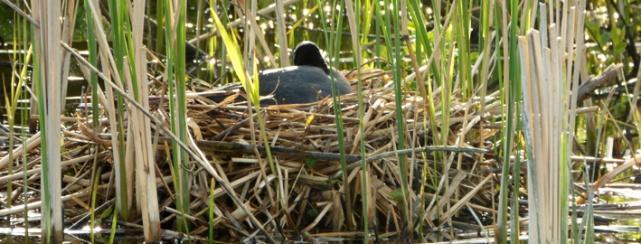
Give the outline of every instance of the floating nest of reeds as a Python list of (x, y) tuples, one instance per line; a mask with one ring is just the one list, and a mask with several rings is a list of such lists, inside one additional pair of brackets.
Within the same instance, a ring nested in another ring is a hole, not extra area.
[[(401, 100), (404, 131), (404, 148), (400, 148), (394, 91), (385, 72), (377, 70), (362, 71), (364, 118), (359, 120), (358, 96), (354, 93), (340, 97), (345, 151), (341, 154), (332, 97), (310, 104), (270, 106), (264, 108), (265, 133), (272, 158), (270, 162), (255, 111), (244, 101), (238, 89), (224, 89), (192, 96), (188, 106), (191, 133), (217, 173), (225, 179), (270, 236), (277, 240), (319, 240), (332, 241), (362, 238), (365, 218), (371, 236), (383, 240), (403, 238), (418, 240), (452, 240), (464, 235), (475, 236), (486, 230), (483, 226), (491, 224), (495, 212), (497, 195), (495, 174), (498, 168), (492, 154), (494, 137), (500, 128), (493, 122), (500, 113), (500, 102), (494, 94), (460, 103), (457, 90), (443, 100), (442, 91), (433, 91), (431, 102), (423, 95), (405, 91)], [(216, 239), (221, 241), (260, 240), (268, 239), (218, 184), (211, 186), (211, 175), (195, 163), (189, 166), (191, 191), (190, 236), (195, 240), (206, 239), (208, 232), (208, 204), (212, 186), (215, 199), (214, 223)], [(91, 172), (95, 153), (93, 144), (109, 146), (108, 139), (92, 134), (85, 123), (79, 119), (67, 123), (63, 164), (65, 215), (72, 228), (88, 221), (87, 202), (91, 183), (82, 178)], [(174, 188), (172, 184), (169, 139), (158, 140), (156, 158), (157, 183), (163, 229), (173, 231), (176, 216)], [(103, 163), (98, 202), (106, 203), (95, 209), (98, 213), (111, 210), (114, 202), (113, 169)], [(103, 150), (97, 156), (99, 162), (112, 162), (111, 150)], [(448, 115), (430, 112), (430, 107), (447, 107)], [(23, 199), (15, 202), (14, 215), (24, 210), (20, 202), (34, 199)], [(163, 99), (157, 99), (155, 107), (167, 112)], [(139, 228), (127, 222), (118, 221), (124, 229)], [(402, 192), (401, 177), (407, 177), (407, 192)], [(355, 72), (347, 75), (356, 89)], [(23, 179), (21, 173), (14, 177), (3, 181)], [(367, 199), (368, 207), (364, 215), (363, 199)], [(400, 170), (401, 158), (406, 171), (403, 175)], [(182, 234), (166, 230), (180, 239)], [(363, 135), (359, 134), (359, 125), (363, 125)], [(367, 165), (367, 174), (363, 174), (363, 165)], [(38, 189), (37, 180), (30, 186)], [(40, 205), (30, 204), (29, 209)]]
[[(197, 125), (192, 127), (199, 146), (231, 183), (258, 219), (278, 238), (298, 239), (308, 237), (334, 240), (360, 238), (362, 234), (363, 212), (362, 164), (368, 165), (368, 221), (372, 236), (377, 235), (381, 238), (399, 238), (406, 229), (402, 206), (412, 211), (415, 238), (437, 232), (447, 240), (451, 226), (457, 227), (455, 233), (480, 231), (494, 213), (495, 184), (493, 175), (498, 167), (488, 153), (493, 148), (488, 139), (496, 134), (498, 127), (491, 122), (500, 111), (500, 102), (491, 96), (460, 104), (457, 95), (451, 95), (447, 103), (450, 112), (446, 120), (441, 113), (430, 117), (429, 106), (443, 106), (439, 90), (433, 93), (435, 104), (425, 100), (420, 95), (404, 92), (402, 103), (405, 132), (405, 149), (399, 149), (394, 92), (384, 71), (373, 70), (362, 73), (364, 90), (362, 95), (365, 109), (363, 120), (359, 119), (358, 97), (355, 93), (340, 97), (345, 152), (341, 155), (332, 97), (310, 104), (270, 106), (264, 109), (266, 136), (277, 172), (272, 172), (254, 110), (251, 114), (246, 102), (234, 103), (238, 94), (232, 92), (220, 102), (197, 98), (189, 106), (189, 115)], [(219, 230), (233, 239), (244, 238), (241, 232), (252, 233), (254, 229), (248, 221), (238, 216), (239, 210), (221, 191), (216, 201)], [(399, 157), (403, 157), (410, 183), (407, 194), (410, 201), (403, 203)], [(346, 200), (344, 178), (349, 182), (350, 203)], [(202, 199), (207, 196), (206, 187), (199, 187)], [(351, 72), (347, 77), (354, 82), (356, 74)], [(361, 148), (365, 148), (365, 159), (362, 160)], [(359, 134), (359, 124), (363, 126), (363, 136)], [(347, 176), (343, 178), (343, 167), (347, 168)], [(447, 139), (438, 138), (446, 132)], [(341, 163), (341, 158), (345, 159), (345, 167)], [(206, 207), (201, 205), (194, 212)]]

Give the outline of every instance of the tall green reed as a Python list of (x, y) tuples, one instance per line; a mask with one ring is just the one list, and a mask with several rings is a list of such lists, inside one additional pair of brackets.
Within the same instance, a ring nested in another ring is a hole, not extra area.
[[(133, 179), (130, 179), (130, 173), (133, 166), (126, 159), (126, 143), (125, 116), (124, 101), (121, 94), (114, 94), (115, 100), (115, 117), (116, 121), (110, 121), (115, 123), (111, 128), (116, 130), (111, 132), (115, 137), (113, 150), (114, 154), (115, 180), (116, 190), (116, 205), (118, 213), (122, 218), (126, 220), (130, 219), (130, 212), (133, 205)], [(116, 0), (110, 0), (108, 3), (112, 29), (111, 33), (112, 37), (113, 57), (115, 61), (116, 68), (115, 72), (120, 75), (119, 80), (124, 80), (124, 58), (126, 55), (125, 30), (121, 27), (125, 25), (127, 7), (124, 2)], [(95, 15), (97, 13), (91, 12)]]
[[(352, 221), (353, 212), (351, 188), (347, 178), (348, 172), (347, 173), (346, 150), (344, 128), (340, 98), (335, 84), (333, 81), (331, 85), (332, 93), (332, 103), (334, 114), (334, 119), (337, 131), (337, 140), (340, 157), (339, 162), (342, 170), (343, 194), (346, 206), (347, 227), (351, 229), (355, 227)], [(342, 16), (334, 8), (330, 12), (330, 16), (334, 16), (331, 23), (335, 23), (334, 30), (330, 33), (324, 32), (325, 47), (328, 47), (330, 58), (329, 63), (330, 67), (337, 67), (339, 54), (342, 28)], [(367, 233), (367, 198), (362, 196), (364, 225), (365, 233)], [(324, 10), (319, 10), (319, 14), (323, 29), (331, 30), (327, 23), (328, 18)], [(361, 169), (363, 173), (361, 175), (362, 179), (366, 179), (367, 171), (366, 167)], [(316, 3), (319, 8), (323, 9), (324, 4), (321, 0), (316, 0)], [(337, 2), (333, 0), (329, 6), (336, 6)], [(367, 197), (367, 189), (361, 190), (361, 195), (365, 193)], [(341, 5), (340, 9), (344, 9)], [(365, 182), (361, 183), (365, 186)], [(366, 239), (368, 234), (365, 234)]]
[[(164, 7), (163, 18), (166, 23), (164, 30), (166, 46), (167, 75), (169, 98), (169, 110), (171, 119), (170, 124), (171, 129), (179, 138), (185, 144), (188, 139), (187, 127), (186, 88), (185, 43), (186, 41), (185, 19), (187, 6), (185, 1), (181, 1), (178, 5), (174, 5), (174, 2), (167, 0), (161, 5)], [(182, 213), (177, 216), (176, 221), (178, 228), (181, 232), (188, 232), (188, 224), (184, 214), (189, 214), (190, 196), (189, 170), (190, 166), (188, 155), (178, 146), (176, 142), (172, 142), (172, 175), (176, 196), (176, 209)]]

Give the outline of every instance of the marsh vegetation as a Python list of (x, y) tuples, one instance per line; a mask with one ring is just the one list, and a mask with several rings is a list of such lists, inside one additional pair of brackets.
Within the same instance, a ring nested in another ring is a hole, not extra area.
[[(347, 0), (343, 1), (297, 0), (192, 1), (98, 0), (28, 1), (4, 0), (0, 2), (1, 78), (0, 221), (1, 239), (54, 243), (64, 239), (94, 242), (173, 240), (216, 243), (257, 242), (474, 242), (591, 243), (595, 241), (641, 241), (639, 130), (640, 57), (641, 1), (532, 0), (476, 1)], [(315, 54), (306, 41), (312, 41), (324, 51), (321, 56)]]

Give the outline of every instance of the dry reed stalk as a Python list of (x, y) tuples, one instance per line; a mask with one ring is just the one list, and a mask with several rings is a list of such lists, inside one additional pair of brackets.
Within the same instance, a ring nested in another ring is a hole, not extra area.
[[(64, 14), (65, 20), (62, 26), (61, 41), (67, 43), (72, 43), (73, 39), (73, 35), (75, 28), (77, 12), (77, 8), (80, 1), (72, 0), (68, 0), (66, 4), (66, 13)], [(66, 52), (62, 58), (62, 64), (61, 77), (69, 77), (70, 68), (71, 54)], [(60, 105), (63, 109), (66, 105), (67, 89), (68, 79), (62, 79), (61, 88)]]
[[(13, 158), (17, 158), (21, 157), (23, 152), (28, 152), (40, 145), (41, 141), (40, 135), (40, 131), (30, 137), (22, 144), (16, 147), (12, 152)], [(7, 164), (12, 163), (10, 160), (9, 153), (1, 158), (0, 159), (0, 170), (4, 168)]]
[(281, 67), (285, 67), (289, 66), (289, 61), (287, 37), (286, 31), (287, 32), (285, 21), (284, 19), (285, 17), (284, 0), (275, 0), (275, 7), (276, 25), (276, 29), (277, 35), (275, 35), (278, 41), (279, 45), (279, 53), (280, 63)]
[[(0, 177), (0, 184), (6, 183), (6, 182), (20, 179), (25, 175), (22, 175), (26, 173), (27, 176), (37, 175), (40, 171), (40, 169), (34, 168), (35, 169), (30, 169), (25, 172), (18, 172), (14, 173), (10, 175), (5, 175)], [(89, 155), (84, 155), (80, 157), (72, 158), (74, 159), (66, 160), (61, 162), (61, 168), (64, 168), (63, 169), (68, 166), (77, 164), (83, 162), (85, 162), (91, 159), (96, 155), (92, 154), (87, 154)]]
[[(30, 210), (40, 208), (44, 204), (39, 200), (37, 201), (30, 202), (25, 205), (19, 205), (11, 207), (0, 209), (0, 216), (12, 215), (13, 214), (18, 214), (24, 211), (25, 208)], [(69, 194), (60, 196), (60, 202), (66, 202), (70, 200), (82, 198), (90, 195), (92, 188), (86, 188), (79, 191)], [(99, 189), (104, 190), (110, 187), (106, 184), (99, 186)]]
[(42, 237), (47, 242), (59, 242), (63, 240), (63, 225), (61, 193), (61, 153), (60, 149), (61, 141), (60, 124), (62, 83), (61, 79), (62, 57), (62, 51), (60, 47), (61, 37), (61, 7), (59, 3), (46, 1), (32, 1), (32, 18), (41, 25), (34, 33), (35, 47), (39, 71), (40, 84), (36, 91), (40, 91), (39, 103), (45, 106), (39, 106), (39, 114), (41, 119), (46, 119), (43, 123), (46, 131), (43, 135), (46, 141), (42, 144), (46, 155), (42, 168), (42, 181), (41, 188), (44, 204), (42, 208), (43, 220)]
[[(132, 146), (133, 150), (127, 150), (127, 159), (132, 161), (126, 165), (134, 165), (137, 205), (141, 211), (145, 240), (160, 240), (161, 236), (159, 220), (160, 221), (157, 192), (155, 169), (154, 153), (151, 141), (152, 137), (150, 121), (141, 111), (130, 107), (128, 110), (129, 121), (128, 126), (127, 144)], [(135, 98), (147, 111), (149, 108), (148, 99), (147, 62), (142, 39), (144, 20), (144, 15), (145, 5), (144, 0), (138, 0), (133, 3), (133, 10), (130, 17), (132, 28), (132, 34), (134, 54), (135, 60), (133, 61), (136, 72), (136, 86), (135, 88), (129, 72), (125, 72), (125, 79), (128, 90), (130, 96)], [(130, 67), (129, 62), (126, 58), (124, 67)]]
[[(532, 29), (527, 36), (518, 37), (521, 54), (522, 78), (526, 119), (528, 146), (532, 156), (528, 162), (528, 174), (530, 233), (532, 242), (558, 242), (566, 238), (568, 206), (568, 187), (570, 187), (569, 162), (572, 156), (571, 145), (567, 140), (573, 140), (574, 123), (576, 114), (576, 103), (578, 88), (578, 73), (582, 68), (584, 48), (582, 42), (575, 44), (583, 39), (583, 34), (573, 32), (577, 29), (582, 29), (582, 22), (575, 19), (582, 14), (585, 2), (577, 2), (578, 6), (565, 4), (562, 9), (554, 8), (551, 2), (548, 6), (551, 15), (549, 27), (543, 20), (540, 26), (541, 32)], [(540, 8), (542, 19), (546, 19), (547, 9), (542, 4)]]

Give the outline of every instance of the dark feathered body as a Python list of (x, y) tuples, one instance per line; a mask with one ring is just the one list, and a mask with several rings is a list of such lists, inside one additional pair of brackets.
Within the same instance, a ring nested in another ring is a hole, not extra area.
[(331, 70), (329, 75), (325, 73), (322, 69), (312, 66), (301, 65), (277, 69), (269, 69), (260, 73), (260, 95), (263, 96), (273, 95), (273, 99), (263, 102), (267, 104), (287, 104), (310, 103), (332, 95), (332, 82), (334, 82), (339, 95), (347, 94), (351, 92), (351, 88), (343, 76), (338, 72)]
[(294, 66), (276, 69), (270, 69), (262, 71), (259, 75), (260, 87), (260, 95), (263, 96), (273, 95), (273, 99), (265, 100), (261, 104), (287, 104), (310, 103), (332, 95), (332, 81), (336, 84), (338, 95), (343, 95), (351, 92), (351, 88), (345, 78), (339, 73), (328, 66), (322, 56), (319, 48), (313, 42), (301, 42), (295, 49), (293, 53)]

